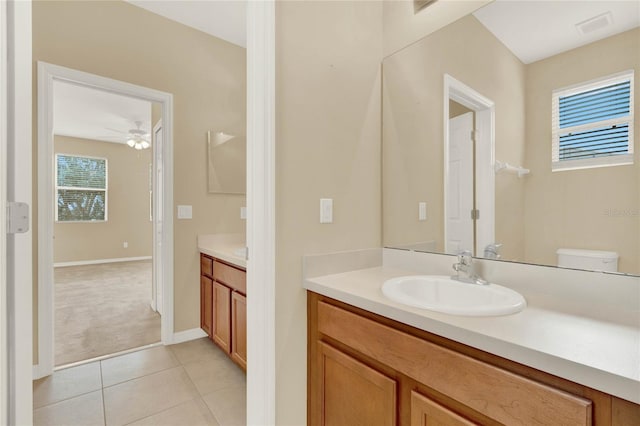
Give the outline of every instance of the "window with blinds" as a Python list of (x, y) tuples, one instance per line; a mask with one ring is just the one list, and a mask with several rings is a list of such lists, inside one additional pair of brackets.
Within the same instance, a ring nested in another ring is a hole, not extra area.
[(55, 211), (55, 220), (59, 222), (94, 222), (107, 220), (107, 160), (103, 158), (96, 158), (62, 154), (56, 154), (56, 197), (57, 207)]
[(633, 164), (633, 70), (567, 88), (554, 91), (552, 97), (552, 170), (566, 170), (619, 165)]

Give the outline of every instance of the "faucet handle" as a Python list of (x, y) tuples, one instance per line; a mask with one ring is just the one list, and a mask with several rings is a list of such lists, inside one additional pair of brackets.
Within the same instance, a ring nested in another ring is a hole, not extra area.
[(472, 256), (472, 252), (469, 250), (463, 250), (458, 253), (458, 261), (459, 263), (467, 265), (471, 263)]

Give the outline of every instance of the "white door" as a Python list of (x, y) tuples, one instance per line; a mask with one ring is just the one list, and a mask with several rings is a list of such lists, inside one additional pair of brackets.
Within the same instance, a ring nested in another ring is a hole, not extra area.
[(20, 226), (8, 226), (5, 209), (8, 203), (17, 202), (27, 203), (30, 211), (32, 195), (32, 104), (31, 1), (0, 1), (0, 181), (2, 185), (0, 192), (0, 219), (2, 234), (0, 248), (0, 424), (12, 424), (25, 425), (32, 424), (32, 304), (32, 232), (31, 219), (27, 219), (26, 227), (22, 221), (13, 222)]
[(160, 121), (154, 126), (152, 144), (154, 152), (153, 167), (155, 171), (155, 178), (152, 184), (153, 206), (153, 214), (157, 216), (154, 221), (153, 252), (153, 299), (152, 306), (161, 316), (163, 312), (163, 293), (162, 266), (160, 261), (162, 250), (163, 220), (162, 212), (163, 200), (163, 191), (164, 187), (162, 166), (163, 162), (162, 152), (163, 150), (163, 133), (162, 122)]
[(446, 253), (457, 254), (461, 251), (468, 250), (473, 251), (473, 221), (471, 215), (473, 207), (473, 176), (474, 172), (473, 157), (473, 142), (472, 138), (473, 122), (473, 113), (469, 112), (449, 120), (449, 140), (448, 189), (445, 195), (447, 206), (447, 222), (445, 239), (446, 245)]

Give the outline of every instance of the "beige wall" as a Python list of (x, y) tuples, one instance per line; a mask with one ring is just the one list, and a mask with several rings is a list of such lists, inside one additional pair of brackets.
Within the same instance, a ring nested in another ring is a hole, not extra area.
[[(527, 66), (527, 140), (526, 163), (532, 172), (526, 179), (526, 203), (525, 216), (526, 260), (533, 263), (556, 264), (556, 250), (561, 247), (617, 251), (620, 256), (619, 271), (640, 274), (640, 217), (639, 213), (640, 151), (636, 148), (634, 165), (556, 172), (551, 172), (551, 96), (552, 90), (635, 68), (635, 125), (634, 138), (636, 147), (640, 144), (638, 90), (640, 83), (640, 29), (635, 29), (532, 64)], [(625, 211), (629, 213), (613, 217), (605, 214), (609, 210)]]
[[(380, 246), (380, 78), (382, 5), (378, 2), (314, 2), (277, 2), (276, 7), (276, 154), (276, 349), (276, 423), (281, 426), (306, 424), (306, 296), (302, 286), (301, 261), (304, 254)], [(319, 220), (319, 198), (334, 198), (334, 223), (320, 225)]]
[[(178, 331), (199, 327), (199, 265), (196, 237), (200, 233), (244, 232), (245, 224), (239, 217), (240, 207), (245, 205), (245, 196), (207, 194), (206, 147), (206, 132), (213, 128), (236, 134), (244, 133), (246, 118), (246, 66), (245, 49), (169, 20), (121, 1), (36, 1), (33, 5), (33, 60), (43, 61), (171, 93), (174, 101), (174, 203), (193, 205), (193, 220), (174, 220), (174, 329)], [(37, 286), (34, 285), (34, 311), (37, 312)], [(37, 229), (34, 229), (34, 250), (37, 249)], [(35, 75), (34, 71), (34, 109), (36, 104)], [(34, 187), (34, 207), (38, 193)], [(34, 175), (37, 170), (34, 157)]]
[(387, 56), (417, 41), (443, 27), (493, 1), (494, 0), (440, 0), (415, 13), (413, 0), (385, 0), (383, 7), (383, 55)]
[[(107, 158), (108, 189), (107, 194), (107, 222), (85, 223), (56, 222), (54, 226), (54, 262), (64, 262), (147, 256), (152, 255), (152, 225), (149, 214), (149, 167), (152, 161), (151, 150), (133, 150), (127, 145), (61, 136), (54, 136), (54, 153)], [(128, 244), (128, 248), (122, 248), (125, 240)]]
[[(495, 102), (495, 159), (513, 164), (524, 164), (525, 110), (524, 106), (525, 72), (524, 65), (472, 16), (467, 16), (386, 58), (383, 67), (383, 243), (387, 246), (399, 246), (411, 243), (435, 240), (438, 251), (444, 251), (443, 182), (443, 75), (447, 73)], [(496, 175), (496, 241), (503, 243), (503, 257), (512, 260), (523, 260), (523, 230), (524, 204), (523, 181), (510, 174)], [(418, 221), (417, 209), (419, 201), (427, 202), (427, 221)]]

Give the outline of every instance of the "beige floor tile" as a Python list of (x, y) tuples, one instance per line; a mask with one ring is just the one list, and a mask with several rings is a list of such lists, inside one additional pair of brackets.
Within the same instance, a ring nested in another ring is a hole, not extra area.
[(104, 389), (105, 412), (107, 425), (124, 425), (158, 413), (197, 397), (198, 393), (182, 366), (170, 369), (115, 385)]
[(130, 424), (129, 426), (219, 426), (219, 425), (202, 399), (198, 398), (164, 411), (160, 413)]
[(147, 375), (178, 366), (179, 364), (171, 350), (164, 346), (155, 347), (112, 358), (101, 361), (102, 371), (103, 386), (106, 387), (129, 380)]
[(57, 402), (93, 391), (101, 389), (101, 385), (100, 366), (99, 362), (96, 362), (57, 371), (53, 375), (37, 380), (33, 382), (33, 404), (34, 408), (39, 408)]
[(222, 388), (229, 387), (236, 387), (246, 385), (246, 375), (243, 370), (233, 363), (227, 356), (220, 358), (213, 358), (183, 365), (185, 369), (201, 395), (205, 395)]
[(209, 360), (213, 357), (221, 358), (226, 356), (221, 349), (216, 346), (209, 338), (205, 337), (198, 339), (174, 345), (169, 346), (181, 364), (185, 364), (205, 360)]
[(203, 399), (221, 426), (246, 426), (246, 386), (240, 387), (224, 388), (211, 393), (203, 397)]
[(97, 391), (69, 399), (34, 410), (34, 426), (92, 426), (97, 425), (104, 426), (104, 419), (102, 395), (102, 391)]

